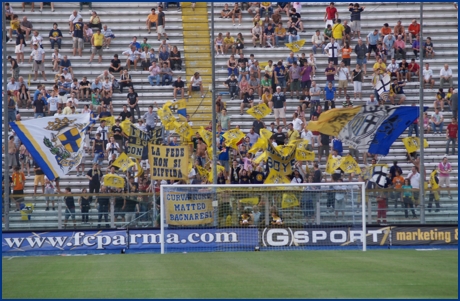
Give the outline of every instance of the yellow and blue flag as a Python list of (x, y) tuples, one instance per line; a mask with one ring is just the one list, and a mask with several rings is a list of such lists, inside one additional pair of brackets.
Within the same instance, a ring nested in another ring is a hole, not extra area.
[(84, 154), (85, 142), (83, 138), (90, 124), (90, 112), (83, 114), (79, 114), (54, 117), (55, 116), (21, 121), (10, 122), (10, 125), (31, 155), (33, 159), (42, 170), (48, 179), (53, 180), (66, 175), (80, 164)]

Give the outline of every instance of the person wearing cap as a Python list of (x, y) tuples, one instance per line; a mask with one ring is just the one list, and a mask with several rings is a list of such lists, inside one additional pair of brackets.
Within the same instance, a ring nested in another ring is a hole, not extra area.
[(316, 54), (316, 50), (317, 48), (321, 48), (321, 53), (325, 52), (324, 51), (325, 45), (325, 41), (323, 35), (320, 34), (320, 30), (316, 30), (315, 35), (314, 33), (311, 39), (312, 45), (312, 50), (314, 54)]
[(367, 36), (366, 38), (368, 50), (367, 58), (368, 60), (370, 59), (370, 55), (373, 49), (376, 57), (378, 56), (377, 49), (377, 45), (379, 38), (378, 30), (376, 29), (373, 30), (375, 31), (370, 32)]
[(339, 18), (339, 15), (334, 3), (335, 2), (330, 2), (329, 6), (326, 9), (326, 11), (324, 17), (325, 27), (330, 24), (332, 27), (333, 25), (333, 20)]
[(152, 7), (151, 12), (147, 17), (146, 21), (147, 31), (149, 35), (151, 32), (151, 27), (155, 27), (157, 26), (158, 18), (158, 14), (156, 14), (156, 11), (154, 7), (153, 9)]
[(42, 76), (44, 81), (47, 81), (45, 71), (45, 66), (44, 68), (45, 62), (45, 53), (44, 49), (38, 47), (38, 44), (34, 44), (33, 47), (33, 52), (32, 50), (29, 60), (29, 64), (32, 60), (34, 60), (33, 65), (34, 75), (34, 79), (32, 80), (36, 81), (38, 77), (38, 71), (41, 71)]
[(104, 36), (101, 32), (101, 30), (99, 27), (96, 31), (95, 35), (94, 33), (91, 39), (92, 51), (90, 59), (89, 64), (91, 64), (93, 59), (96, 54), (98, 54), (99, 58), (98, 59), (98, 63), (101, 63), (102, 61), (102, 48), (104, 41)]
[(393, 32), (395, 36), (397, 36), (401, 35), (403, 39), (403, 41), (406, 41), (406, 34), (404, 26), (401, 25), (401, 20), (398, 20), (397, 23), (394, 28)]

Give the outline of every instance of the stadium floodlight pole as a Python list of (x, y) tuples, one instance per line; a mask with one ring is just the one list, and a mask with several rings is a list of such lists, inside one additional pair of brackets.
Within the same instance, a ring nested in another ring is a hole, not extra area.
[[(425, 176), (424, 155), (424, 117), (424, 88), (423, 90), (424, 80), (422, 74), (423, 73), (419, 71), (419, 77), (420, 81), (419, 86), (419, 121), (418, 121), (420, 141), (419, 145), (420, 145), (420, 166), (419, 170), (420, 176), (423, 181), (420, 181), (420, 191), (419, 195), (420, 201), (420, 221), (423, 225), (425, 222), (425, 197), (424, 184), (426, 180)], [(419, 48), (422, 44), (423, 38), (423, 2), (420, 2), (420, 21), (419, 44)], [(420, 59), (420, 68), (418, 69), (423, 71), (423, 49), (420, 49), (419, 53)]]
[(212, 98), (211, 102), (212, 110), (212, 164), (213, 184), (217, 184), (217, 158), (216, 129), (217, 131), (216, 124), (216, 108), (214, 104), (215, 96), (215, 49), (213, 45), (215, 37), (214, 26), (214, 2), (211, 2), (211, 42), (210, 40), (211, 46), (212, 78)]
[[(7, 58), (6, 23), (6, 19), (5, 10), (2, 6), (2, 44), (3, 76), (3, 106), (4, 126), (3, 130), (4, 140), (3, 140), (5, 145), (8, 141), (8, 130), (9, 126), (8, 121), (9, 117), (8, 116), (7, 77), (8, 77), (7, 68)], [(5, 230), (9, 230), (9, 197), (10, 190), (9, 171), (9, 156), (7, 150), (4, 155), (4, 162), (3, 166), (4, 178), (4, 185), (5, 189), (4, 194), (4, 200), (8, 200), (4, 202), (5, 207), (4, 222)]]

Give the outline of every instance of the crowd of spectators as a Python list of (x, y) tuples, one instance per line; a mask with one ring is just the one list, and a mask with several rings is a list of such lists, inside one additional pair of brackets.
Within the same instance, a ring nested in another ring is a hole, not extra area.
[[(386, 22), (382, 28), (366, 33), (361, 31), (361, 20), (366, 14), (365, 6), (350, 4), (347, 10), (339, 11), (332, 2), (325, 9), (324, 26), (319, 26), (310, 37), (302, 21), (302, 2), (278, 2), (275, 6), (268, 2), (251, 2), (230, 6), (225, 4), (219, 18), (228, 19), (229, 31), (217, 34), (214, 44), (216, 56), (228, 56), (226, 85), (231, 99), (241, 99), (240, 114), (244, 115), (244, 109), (264, 102), (273, 112), (275, 121), (268, 124), (254, 119), (252, 127), (235, 149), (230, 148), (223, 137), (224, 132), (241, 126), (229, 116), (221, 95), (217, 96), (215, 104), (218, 113), (217, 130), (218, 161), (225, 169), (218, 174), (218, 183), (247, 184), (262, 184), (269, 171), (265, 163), (255, 163), (256, 158), (264, 153), (261, 149), (254, 153), (249, 151), (260, 136), (260, 130), (267, 127), (273, 134), (269, 142), (274, 146), (286, 144), (290, 141), (301, 138), (309, 141), (308, 148), (316, 154), (316, 162), (297, 162), (294, 173), (288, 177), (294, 183), (322, 182), (324, 177), (319, 166), (325, 164), (330, 152), (336, 159), (345, 155), (341, 141), (336, 137), (306, 130), (309, 121), (318, 119), (322, 113), (332, 108), (353, 107), (353, 101), (377, 106), (385, 103), (377, 91), (378, 85), (385, 74), (389, 74), (392, 80), (388, 101), (392, 104), (407, 104), (404, 87), (423, 76), (424, 88), (436, 86), (435, 72), (427, 62), (422, 70), (418, 63), (420, 52), (427, 58), (434, 58), (435, 52), (431, 37), (421, 44), (419, 40), (420, 25), (414, 19), (406, 31), (400, 19), (392, 27)], [(165, 29), (167, 17), (161, 5), (152, 9), (145, 22), (147, 35), (155, 28), (159, 45), (156, 52), (147, 37), (140, 39), (135, 35), (122, 53), (114, 55), (105, 72), (91, 80), (85, 76), (80, 80), (75, 76), (71, 61), (67, 55), (61, 55), (62, 40), (69, 39), (54, 22), (48, 36), (55, 82), (51, 89), (37, 83), (34, 93), (20, 74), (27, 42), (32, 49), (29, 62), (33, 62), (33, 81), (37, 81), (39, 74), (47, 81), (45, 69), (47, 43), (26, 17), (20, 21), (9, 4), (4, 3), (10, 21), (9, 42), (13, 43), (16, 35), (15, 58), (8, 56), (12, 76), (8, 84), (7, 102), (10, 121), (18, 118), (16, 108), (34, 108), (34, 118), (91, 112), (95, 118), (114, 116), (117, 121), (110, 129), (102, 120), (86, 149), (92, 158), (93, 167), (88, 171), (83, 163), (77, 169), (77, 176), (86, 175), (89, 181), (89, 193), (109, 190), (100, 186), (104, 174), (117, 173), (117, 168), (111, 164), (127, 147), (127, 137), (121, 129), (120, 122), (128, 118), (138, 127), (148, 131), (161, 125), (153, 105), (141, 106), (130, 72), (140, 69), (150, 74), (143, 80), (153, 86), (172, 86), (173, 101), (195, 90), (205, 97), (201, 75), (197, 71), (186, 84), (175, 72), (182, 69), (182, 56), (177, 47), (169, 44), (169, 39)], [(69, 34), (72, 40), (72, 55), (83, 57), (84, 43), (91, 43), (91, 53), (86, 66), (90, 67), (96, 55), (101, 64), (105, 49), (109, 49), (116, 36), (96, 11), (92, 11), (90, 19), (85, 21), (76, 9), (69, 17)], [(439, 73), (439, 89), (430, 118), (424, 118), (424, 131), (447, 136), (446, 154), (452, 144), (452, 155), (456, 152), (457, 134), (458, 130), (456, 118), (452, 118), (445, 133), (443, 111), (447, 108), (457, 117), (457, 91), (453, 86), (452, 69), (446, 63)], [(207, 183), (208, 179), (201, 177), (196, 166), (210, 167), (209, 146), (196, 134), (190, 144), (194, 163), (187, 180), (192, 183)], [(14, 133), (7, 149), (12, 158), (10, 168), (21, 166), (16, 172), (30, 174), (30, 155)], [(150, 182), (148, 162), (142, 160), (143, 176), (133, 182), (137, 170), (132, 168), (127, 172), (128, 191), (155, 191), (160, 182)], [(349, 148), (349, 152), (358, 162), (367, 166), (368, 175), (350, 175), (349, 181), (369, 180), (378, 156)], [(246, 55), (252, 41), (252, 48), (260, 47), (286, 49), (286, 59), (258, 58), (254, 54)], [(127, 93), (123, 110), (118, 116), (114, 115), (112, 100), (114, 93), (123, 93), (126, 87)], [(245, 41), (242, 32), (234, 32), (248, 15), (252, 19), (251, 42)], [(416, 160), (407, 178), (412, 188), (420, 188)], [(389, 176), (386, 187), (404, 188), (400, 178), (396, 183), (394, 179), (402, 175), (400, 171)], [(299, 53), (289, 51), (283, 44), (297, 42), (302, 39), (307, 40)], [(164, 143), (168, 145), (179, 145), (177, 137), (166, 132)], [(288, 99), (299, 101), (294, 114), (287, 114)], [(47, 180), (38, 182), (46, 189), (57, 184)], [(335, 182), (341, 182), (342, 173), (340, 169), (331, 179)], [(71, 216), (75, 204), (69, 201), (69, 215), (66, 220)], [(449, 174), (450, 170), (443, 165), (440, 174)], [(104, 212), (106, 204), (99, 200), (100, 211)], [(372, 83), (372, 89), (365, 89), (364, 81)], [(148, 207), (134, 206), (130, 210), (144, 210)], [(87, 206), (87, 200), (79, 199), (80, 206)], [(304, 163), (312, 168), (312, 172), (305, 172)], [(372, 65), (372, 74), (368, 74), (366, 64)], [(440, 184), (448, 187), (450, 182), (442, 180)], [(328, 63), (323, 71), (317, 67)], [(310, 55), (302, 51), (312, 48)], [(318, 52), (328, 57), (315, 56)], [(373, 164), (368, 166), (368, 156)], [(449, 91), (443, 93), (446, 84)], [(418, 135), (418, 127), (412, 126)], [(126, 59), (124, 64), (119, 54)], [(341, 15), (349, 13), (349, 18)], [(207, 130), (214, 130), (210, 125)]]

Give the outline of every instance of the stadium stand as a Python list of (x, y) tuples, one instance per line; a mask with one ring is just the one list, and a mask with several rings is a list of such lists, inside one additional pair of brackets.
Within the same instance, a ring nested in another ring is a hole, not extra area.
[[(182, 58), (182, 69), (173, 71), (173, 82), (180, 75), (185, 83), (186, 94), (191, 93), (186, 107), (194, 129), (208, 125), (211, 118), (211, 107), (214, 103), (210, 89), (212, 73), (212, 58), (215, 63), (216, 96), (221, 96), (231, 118), (231, 129), (238, 125), (246, 134), (253, 125), (254, 118), (247, 114), (240, 115), (240, 98), (232, 99), (223, 83), (228, 77), (226, 65), (231, 52), (211, 58), (211, 48), (214, 43), (210, 38), (211, 21), (215, 24), (215, 36), (229, 32), (234, 39), (240, 32), (245, 42), (243, 52), (247, 59), (251, 53), (260, 64), (271, 60), (275, 63), (288, 57), (291, 50), (284, 46), (276, 48), (252, 47), (252, 37), (253, 19), (243, 6), (241, 23), (232, 24), (232, 19), (219, 18), (225, 3), (214, 3), (214, 16), (211, 15), (210, 3), (181, 3), (181, 10), (170, 4), (166, 14), (166, 32), (169, 40), (158, 41), (156, 31), (147, 32), (146, 19), (152, 7), (152, 3), (132, 2), (127, 10), (124, 3), (92, 3), (92, 9), (79, 9), (78, 3), (66, 2), (56, 2), (53, 11), (49, 9), (22, 12), (18, 3), (10, 3), (20, 20), (25, 16), (33, 25), (33, 30), (39, 32), (43, 39), (42, 45), (46, 52), (45, 65), (47, 82), (39, 76), (37, 81), (30, 81), (29, 92), (32, 96), (38, 84), (43, 84), (48, 91), (52, 91), (56, 72), (51, 71), (51, 52), (48, 34), (55, 22), (63, 35), (61, 56), (67, 55), (71, 62), (73, 75), (80, 82), (85, 75), (91, 83), (107, 69), (114, 55), (118, 54), (124, 68), (126, 57), (122, 53), (129, 50), (129, 46), (135, 35), (140, 44), (145, 36), (158, 57), (160, 44), (164, 42), (171, 47), (177, 46)], [(458, 54), (457, 13), (451, 3), (424, 3), (423, 40), (431, 36), (435, 52), (434, 58), (424, 59), (433, 71), (434, 87), (425, 89), (425, 104), (431, 117), (440, 81), (440, 71), (446, 63), (453, 70), (453, 88), (458, 88), (458, 77), (457, 58)], [(69, 33), (68, 16), (76, 9), (85, 23), (89, 21), (92, 11), (96, 11), (103, 25), (111, 29), (114, 35), (109, 48), (102, 47), (102, 63), (97, 63), (97, 57), (89, 64), (91, 47), (86, 41), (82, 57), (72, 55), (72, 40)], [(406, 30), (413, 19), (419, 20), (420, 14), (418, 4), (374, 2), (365, 4), (365, 9), (361, 15), (361, 35), (363, 39), (374, 29), (379, 29), (387, 22), (392, 29), (399, 19)], [(174, 97), (171, 86), (151, 86), (148, 81), (149, 71), (143, 71), (139, 63), (136, 71), (130, 70), (133, 86), (138, 94), (141, 116), (147, 111), (147, 107), (155, 102), (160, 106)], [(329, 3), (324, 2), (302, 3), (300, 14), (304, 31), (299, 32), (300, 38), (307, 40), (296, 56), (304, 52), (308, 58), (311, 52), (311, 38), (317, 29), (324, 31), (324, 13)], [(33, 220), (23, 221), (19, 213), (12, 211), (10, 215), (10, 229), (56, 228), (58, 215), (47, 212), (44, 197), (26, 197), (25, 203), (33, 203), (35, 208)], [(445, 153), (446, 140), (444, 131), (454, 115), (447, 107), (443, 112), (444, 118), (443, 136), (430, 132), (424, 136), (429, 141), (429, 147), (425, 149), (425, 167), (428, 175), (441, 161)], [(442, 211), (435, 214), (427, 214), (426, 222), (457, 222), (457, 191), (452, 191), (454, 198), (450, 199), (447, 194), (441, 196)], [(395, 159), (406, 177), (413, 164), (408, 161), (403, 144), (399, 138), (393, 145), (388, 156), (380, 158), (379, 163), (387, 163), (390, 167)], [(373, 90), (371, 85), (372, 69), (375, 59), (371, 57), (368, 61), (366, 72), (369, 76), (364, 78), (362, 100), (353, 98), (353, 86), (348, 84), (348, 92), (354, 105), (365, 104)], [(316, 55), (316, 74), (314, 80), (323, 89), (326, 82), (325, 70), (327, 63), (327, 55), (318, 50)], [(61, 187), (71, 187), (73, 191), (79, 191), (88, 185), (87, 179), (73, 172), (59, 182)], [(404, 88), (406, 99), (404, 104), (419, 103), (419, 83), (414, 77)], [(28, 39), (24, 54), (24, 63), (19, 64), (19, 74), (27, 83), (32, 64), (28, 62), (32, 43)], [(194, 72), (200, 72), (205, 98), (198, 92), (189, 92), (188, 85)], [(117, 118), (126, 102), (126, 93), (113, 92), (113, 115)], [(452, 166), (451, 187), (458, 187), (458, 165), (457, 154), (447, 156)], [(286, 119), (289, 124), (300, 102), (295, 98), (287, 97)], [(348, 3), (335, 3), (341, 20), (349, 20)], [(25, 194), (34, 194), (33, 167), (29, 177), (26, 172)], [(405, 220), (400, 212), (388, 211), (388, 220), (392, 222), (419, 222)], [(33, 109), (18, 108), (22, 121), (34, 118)], [(15, 42), (6, 44), (7, 54), (15, 58)], [(408, 62), (414, 57), (408, 42), (405, 49)], [(267, 128), (275, 119), (273, 115), (268, 115), (263, 120)], [(89, 153), (84, 159), (86, 168), (91, 167), (92, 157)], [(357, 64), (354, 51), (351, 55), (351, 69)], [(281, 21), (285, 28), (287, 20), (286, 14), (281, 12)], [(325, 215), (323, 222), (333, 222), (332, 216)], [(81, 101), (76, 111), (80, 112), (86, 102)], [(353, 50), (357, 42), (356, 38), (351, 40), (350, 46)], [(95, 134), (98, 125), (94, 125), (91, 137)], [(319, 167), (324, 171), (325, 163), (324, 159)], [(308, 109), (304, 117), (310, 121)], [(91, 227), (95, 225), (79, 225), (79, 227)], [(277, 4), (272, 2), (271, 7), (276, 9)], [(340, 108), (343, 96), (337, 103)], [(5, 146), (8, 139), (2, 138)], [(115, 78), (120, 79), (119, 75), (114, 73)], [(449, 87), (445, 83), (444, 92)], [(107, 167), (107, 159), (102, 166)], [(153, 4), (157, 11), (159, 5)], [(259, 96), (256, 92), (256, 104)], [(400, 137), (407, 137), (407, 132)], [(365, 166), (360, 159), (360, 166)], [(343, 150), (348, 153), (346, 145)]]

